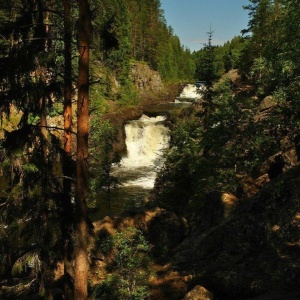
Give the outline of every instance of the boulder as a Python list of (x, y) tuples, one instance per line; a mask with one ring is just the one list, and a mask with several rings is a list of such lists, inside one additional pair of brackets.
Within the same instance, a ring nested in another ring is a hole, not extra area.
[(140, 92), (141, 94), (149, 92), (155, 92), (153, 93), (161, 92), (164, 88), (164, 86), (162, 81), (158, 72), (153, 70), (145, 63), (135, 63), (131, 65), (131, 75), (133, 82)]
[(183, 299), (184, 300), (213, 300), (214, 298), (212, 294), (206, 289), (203, 286), (197, 285), (191, 291), (187, 293)]
[(264, 174), (255, 179), (251, 178), (253, 177), (247, 176), (243, 176), (240, 181), (240, 184), (243, 191), (243, 193), (247, 199), (251, 198), (253, 196), (266, 184), (270, 181), (268, 174)]
[(147, 234), (150, 243), (154, 245), (153, 252), (157, 255), (155, 256), (167, 257), (174, 252), (176, 248), (182, 241), (187, 235), (188, 231), (188, 226), (187, 221), (183, 218), (178, 216), (174, 213), (163, 210), (158, 214), (148, 223)]
[(255, 122), (259, 122), (269, 118), (270, 113), (271, 113), (278, 104), (276, 100), (275, 100), (273, 96), (267, 96), (261, 101), (257, 108), (257, 112), (253, 119), (254, 119)]
[(274, 107), (278, 105), (278, 102), (273, 98), (275, 97), (268, 95), (270, 96), (266, 96), (261, 102), (258, 107), (259, 111), (263, 111)]
[(204, 231), (208, 229), (218, 225), (226, 219), (231, 216), (231, 215), (238, 206), (240, 200), (236, 196), (231, 193), (227, 192), (221, 192), (215, 191), (207, 194), (203, 200), (202, 207), (200, 215), (196, 218), (199, 220), (198, 229)]

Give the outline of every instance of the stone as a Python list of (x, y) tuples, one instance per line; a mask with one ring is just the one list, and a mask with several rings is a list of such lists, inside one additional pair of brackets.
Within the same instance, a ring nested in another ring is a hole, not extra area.
[(131, 65), (131, 76), (133, 84), (135, 85), (139, 94), (140, 98), (144, 101), (148, 102), (149, 101), (157, 98), (157, 95), (160, 95), (160, 99), (165, 93), (165, 87), (159, 74), (157, 71), (153, 70), (145, 63), (135, 63)]
[(165, 256), (169, 256), (183, 240), (187, 235), (189, 231), (189, 227), (187, 221), (183, 218), (176, 215), (175, 213), (163, 210), (152, 218), (148, 225), (147, 235), (150, 243), (154, 245), (152, 250), (156, 255)]
[(150, 91), (154, 91), (156, 92), (162, 90), (164, 87), (162, 81), (158, 72), (151, 69), (150, 68), (147, 64), (138, 63), (131, 65), (131, 76), (135, 85), (136, 85), (141, 92)]
[(236, 196), (231, 193), (230, 193), (227, 192), (222, 194), (221, 199), (223, 205), (224, 215), (224, 219), (228, 218), (233, 212), (238, 205), (239, 204), (239, 200)]
[(184, 300), (213, 300), (214, 298), (212, 294), (206, 289), (203, 286), (197, 285), (191, 291), (187, 293), (183, 299)]
[(238, 198), (231, 193), (227, 192), (211, 191), (213, 192), (208, 193), (204, 199), (202, 199), (202, 208), (198, 215), (199, 222), (197, 227), (202, 231), (204, 231), (220, 224), (232, 215), (238, 206), (240, 202)]
[(266, 96), (261, 102), (258, 108), (260, 112), (261, 111), (266, 110), (274, 107), (278, 104), (277, 101), (272, 97), (274, 96)]
[[(195, 274), (198, 282), (203, 282), (207, 283), (217, 299), (247, 299), (261, 295), (278, 288), (291, 292), (299, 288), (300, 276), (299, 242), (300, 238), (300, 165), (289, 170), (267, 183), (252, 198), (242, 201), (234, 214), (218, 226), (204, 232), (199, 227), (195, 228), (182, 244), (179, 250), (172, 259), (172, 263), (184, 274)], [(300, 299), (296, 293), (296, 298), (256, 298), (259, 299)]]
[(266, 173), (254, 179), (249, 176), (245, 176), (240, 180), (240, 184), (242, 188), (244, 195), (245, 193), (246, 198), (250, 198), (256, 194), (262, 187), (270, 181), (269, 177), (270, 176)]

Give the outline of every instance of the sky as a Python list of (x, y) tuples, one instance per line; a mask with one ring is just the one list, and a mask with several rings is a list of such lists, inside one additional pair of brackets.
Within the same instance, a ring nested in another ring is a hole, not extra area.
[(235, 36), (240, 35), (241, 30), (246, 29), (249, 20), (247, 11), (243, 9), (243, 5), (249, 5), (249, 0), (161, 0), (161, 7), (164, 11), (164, 15), (168, 26), (172, 27), (174, 31), (174, 34), (178, 36), (182, 44), (192, 51), (196, 51), (202, 48), (204, 43), (207, 43), (208, 39), (207, 31), (208, 33), (210, 30), (210, 26), (213, 32), (212, 45), (223, 45), (226, 41), (230, 41)]

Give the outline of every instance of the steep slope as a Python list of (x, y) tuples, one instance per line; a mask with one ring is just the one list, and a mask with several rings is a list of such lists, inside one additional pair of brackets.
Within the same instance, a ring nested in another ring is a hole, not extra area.
[(191, 286), (201, 284), (213, 292), (217, 299), (243, 299), (256, 296), (272, 290), (280, 289), (292, 291), (299, 287), (300, 277), (300, 167), (295, 167), (273, 180), (264, 187), (252, 198), (240, 206), (232, 216), (219, 225), (204, 232), (198, 232), (196, 227), (190, 237), (186, 239), (177, 255), (172, 259), (175, 266), (185, 275), (194, 274)]

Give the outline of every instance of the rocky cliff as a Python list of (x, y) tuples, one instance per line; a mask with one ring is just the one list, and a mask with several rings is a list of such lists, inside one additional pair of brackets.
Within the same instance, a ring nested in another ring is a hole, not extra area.
[(134, 84), (137, 88), (140, 95), (141, 99), (148, 100), (158, 97), (166, 93), (164, 85), (158, 72), (153, 70), (145, 63), (140, 62), (136, 62), (131, 65), (131, 76)]

